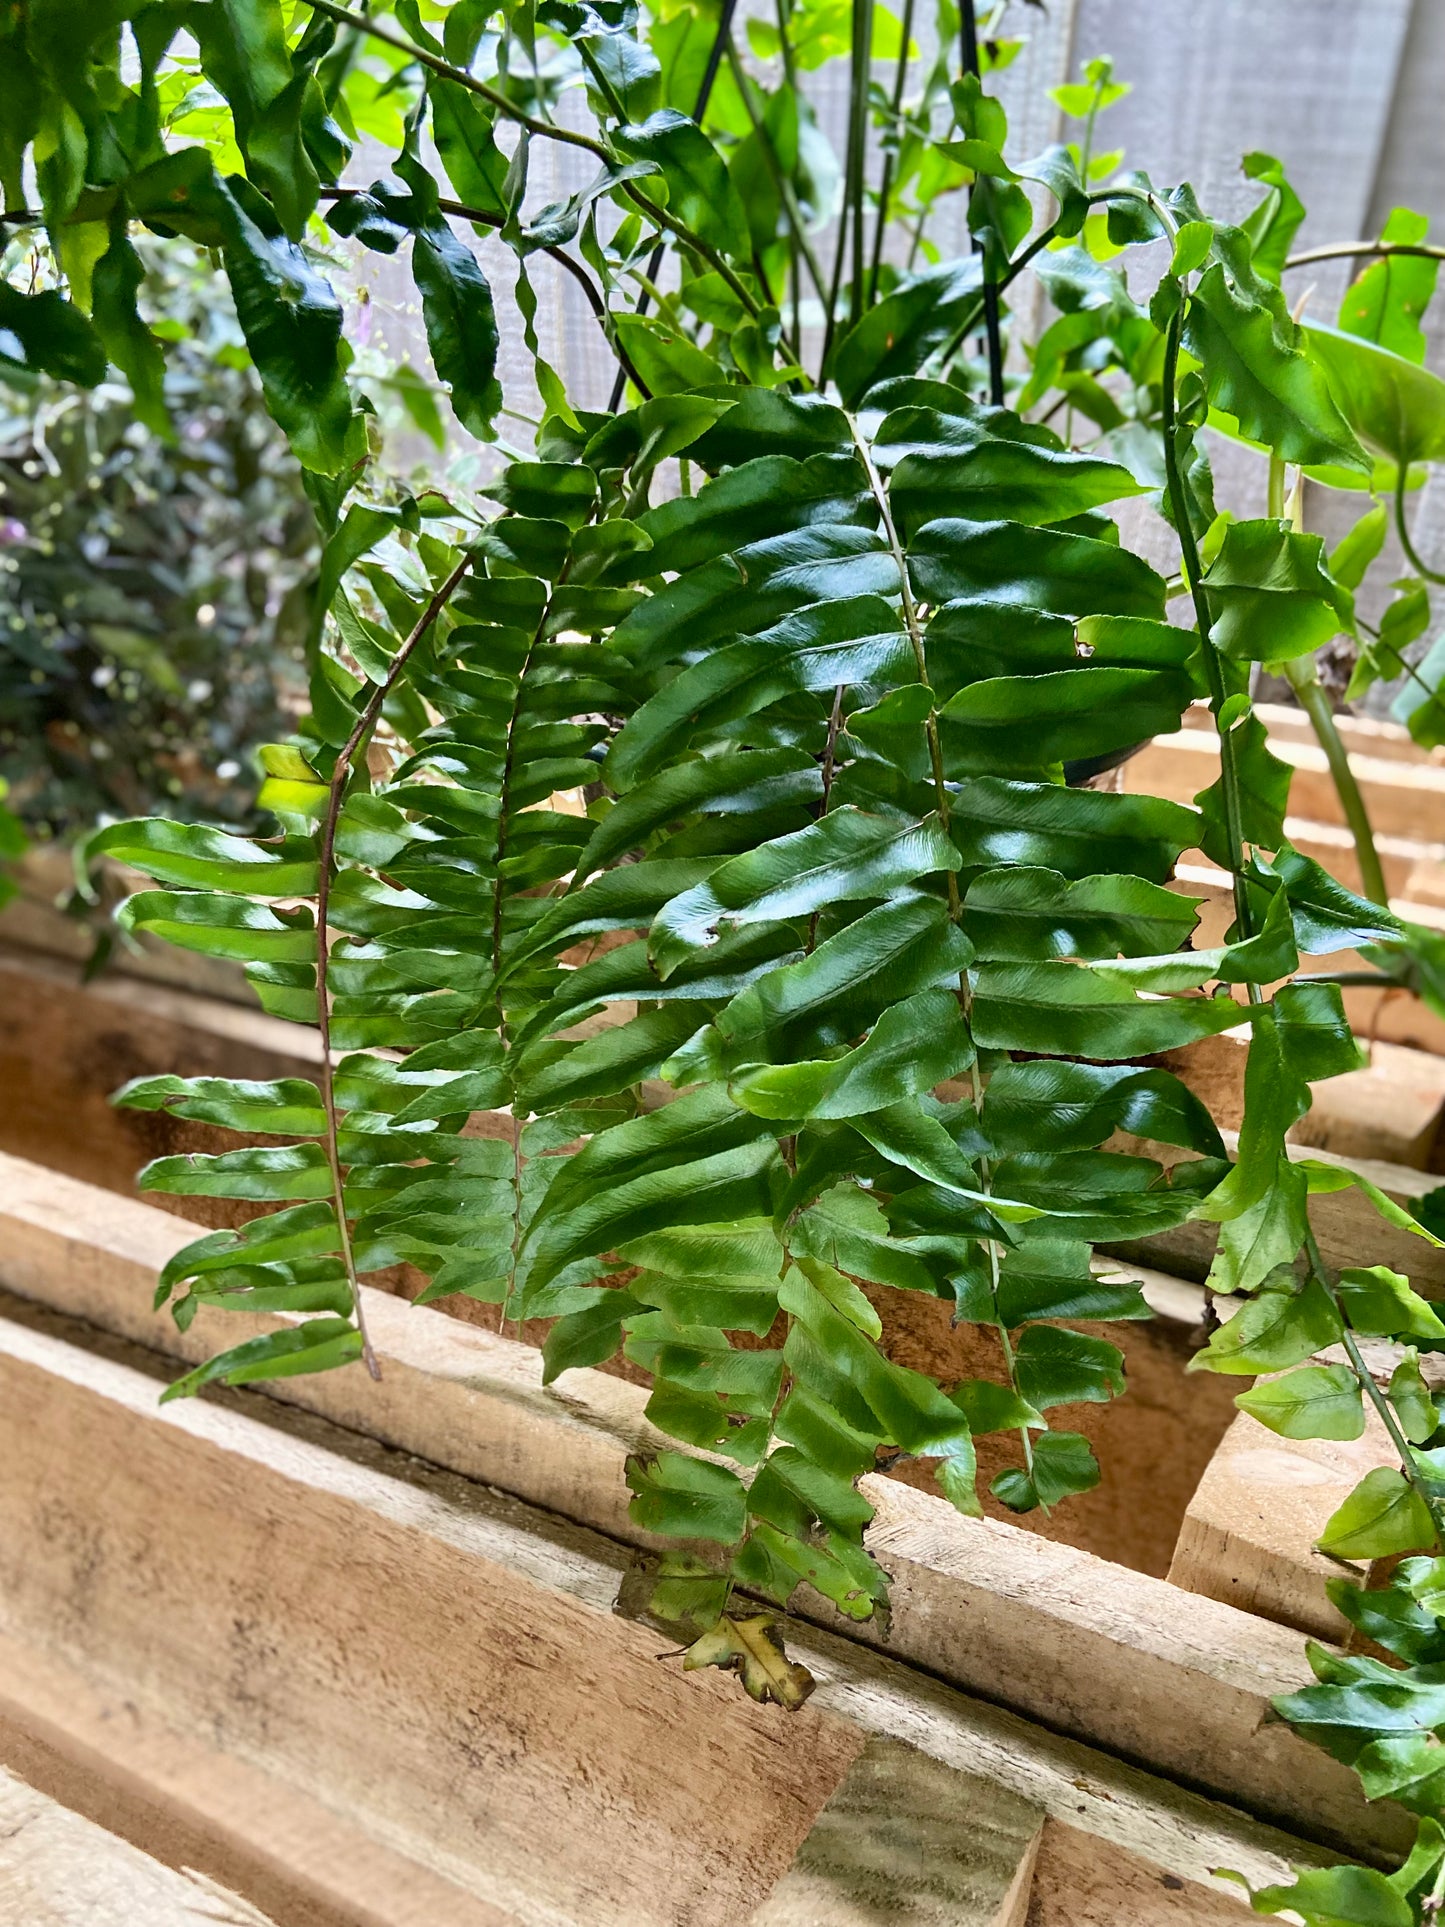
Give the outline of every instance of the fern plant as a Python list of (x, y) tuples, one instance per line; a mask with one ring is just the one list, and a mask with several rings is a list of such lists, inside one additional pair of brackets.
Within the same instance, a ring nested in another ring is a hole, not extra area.
[[(1199, 1363), (1248, 1376), (1304, 1368), (1245, 1395), (1248, 1408), (1289, 1436), (1382, 1415), (1400, 1455), (1354, 1494), (1329, 1541), (1349, 1555), (1439, 1550), (1438, 1413), (1408, 1355), (1380, 1386), (1356, 1334), (1445, 1343), (1445, 1329), (1396, 1273), (1325, 1270), (1308, 1224), (1307, 1195), (1352, 1179), (1285, 1152), (1313, 1082), (1359, 1063), (1336, 983), (1297, 973), (1300, 956), (1403, 939), (1392, 912), (1345, 890), (1284, 840), (1282, 775), (1249, 704), (1251, 665), (1297, 658), (1353, 619), (1348, 582), (1287, 516), (1233, 520), (1214, 504), (1204, 429), (1256, 442), (1283, 465), (1370, 474), (1346, 402), (1279, 290), (1296, 206), (1278, 164), (1253, 157), (1261, 204), (1237, 227), (1092, 150), (1114, 82), (1102, 64), (1061, 101), (1084, 137), (1015, 168), (973, 8), (911, 102), (902, 77), (881, 106), (886, 161), (868, 189), (868, 10), (845, 41), (801, 3), (754, 42), (784, 73), (766, 86), (719, 23), (598, 6), (397, 5), (394, 24), (320, 0), (208, 0), (181, 24), (168, 7), (131, 10), (127, 67), (109, 14), (78, 59), (70, 10), (33, 0), (0, 28), (28, 94), (0, 104), (0, 170), (16, 231), (44, 217), (34, 288), (0, 294), (0, 343), (12, 361), (84, 381), (115, 360), (154, 433), (168, 432), (128, 229), (177, 230), (218, 250), (271, 407), (303, 467), (324, 534), (307, 717), (264, 761), (274, 838), (149, 819), (105, 826), (91, 845), (150, 874), (125, 921), (245, 968), (265, 1009), (321, 1031), (317, 1080), (141, 1079), (120, 1100), (283, 1142), (152, 1163), (142, 1187), (271, 1207), (176, 1254), (158, 1288), (184, 1325), (202, 1304), (288, 1315), (188, 1374), (166, 1396), (374, 1359), (360, 1281), (402, 1263), (515, 1319), (548, 1319), (547, 1375), (623, 1354), (650, 1377), (649, 1417), (673, 1444), (628, 1466), (634, 1521), (662, 1541), (646, 1608), (687, 1636), (687, 1664), (736, 1667), (753, 1695), (797, 1706), (811, 1683), (784, 1655), (769, 1613), (806, 1584), (858, 1620), (887, 1608), (858, 1475), (902, 1456), (930, 1459), (952, 1504), (977, 1512), (976, 1437), (1017, 1439), (994, 1495), (1019, 1511), (1058, 1504), (1100, 1476), (1066, 1410), (1124, 1389), (1119, 1349), (1071, 1326), (1146, 1315), (1137, 1287), (1092, 1269), (1089, 1248), (1195, 1217), (1220, 1225), (1213, 1289), (1243, 1301)], [(546, 419), (476, 503), (367, 498), (368, 429), (308, 220), (325, 201), (334, 228), (384, 252), (408, 245), (437, 373), (472, 433), (497, 423), (496, 321), (481, 264), (449, 218), (512, 249)], [(633, 397), (605, 415), (578, 408), (541, 354), (528, 263), (544, 253), (582, 281)], [(1065, 778), (1177, 723), (1203, 696), (1219, 730), (1221, 778), (1190, 805), (1070, 787)], [(999, 1374), (945, 1385), (889, 1359), (870, 1285), (928, 1292), (992, 1335)], [(801, 67), (847, 57), (853, 100), (833, 274), (825, 277), (809, 227)], [(1234, 1158), (1196, 1097), (1148, 1058), (1214, 1032), (1249, 1029), (1245, 1119)], [(1278, 1903), (1329, 1920), (1429, 1919), (1443, 1860), (1428, 1821), (1393, 1915), (1350, 1910), (1366, 1870), (1307, 1877)], [(1195, 847), (1230, 873), (1236, 917), (1223, 945), (1193, 949), (1197, 905), (1168, 884)], [(582, 151), (597, 174), (562, 207), (527, 209), (527, 153), (544, 140)], [(1175, 530), (1180, 570), (1168, 580), (1122, 543), (1112, 507), (1146, 493)], [(973, 253), (928, 262), (922, 219), (951, 188), (968, 194)], [(351, 134), (394, 114), (395, 172), (371, 184), (341, 180)], [(1386, 1606), (1430, 1666), (1429, 1579), (1413, 1566)], [(1037, 344), (1020, 340), (1008, 292), (1033, 268), (1059, 312)], [(1113, 255), (1159, 243), (1151, 299), (1136, 299)], [(805, 367), (805, 268), (823, 315), (823, 365)], [(236, 149), (226, 172), (185, 136), (198, 113)], [(567, 74), (584, 85), (595, 133), (553, 114)], [(1192, 1154), (1170, 1163), (1107, 1148), (1117, 1130)], [(1091, 424), (1084, 449), (1035, 416), (1063, 409)], [(910, 263), (889, 267), (889, 222), (910, 221)]]

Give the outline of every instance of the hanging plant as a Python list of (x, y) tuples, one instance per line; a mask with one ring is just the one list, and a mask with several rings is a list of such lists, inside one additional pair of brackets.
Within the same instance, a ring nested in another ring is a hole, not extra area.
[[(1348, 892), (1284, 839), (1286, 776), (1249, 705), (1252, 664), (1307, 661), (1353, 617), (1370, 531), (1333, 559), (1284, 507), (1285, 466), (1371, 483), (1382, 447), (1403, 476), (1434, 444), (1391, 441), (1373, 411), (1413, 389), (1357, 373), (1400, 348), (1395, 293), (1355, 289), (1378, 323), (1368, 351), (1299, 327), (1278, 284), (1302, 210), (1277, 161), (1250, 156), (1260, 206), (1236, 226), (1096, 151), (1097, 120), (1119, 88), (1103, 62), (1061, 100), (1083, 138), (1019, 162), (987, 79), (1011, 54), (969, 7), (911, 95), (913, 14), (782, 1), (775, 26), (679, 11), (644, 27), (629, 4), (449, 5), (364, 15), (327, 0), (213, 0), (184, 16), (155, 5), (93, 22), (38, 0), (6, 19), (0, 167), (15, 233), (44, 224), (48, 281), (0, 296), (0, 345), (15, 370), (86, 383), (121, 368), (152, 433), (170, 432), (131, 230), (183, 235), (216, 253), (272, 413), (299, 463), (324, 536), (307, 716), (264, 760), (272, 838), (147, 818), (107, 825), (90, 845), (151, 875), (122, 920), (204, 954), (240, 959), (265, 1010), (321, 1030), (317, 1080), (141, 1079), (120, 1101), (285, 1142), (153, 1162), (141, 1187), (273, 1207), (176, 1254), (159, 1285), (183, 1326), (201, 1304), (292, 1315), (187, 1374), (165, 1396), (364, 1361), (374, 1372), (359, 1281), (401, 1263), (425, 1274), (424, 1302), (459, 1293), (550, 1324), (547, 1375), (623, 1354), (650, 1376), (649, 1417), (672, 1444), (629, 1465), (633, 1520), (664, 1540), (646, 1608), (686, 1637), (688, 1666), (735, 1666), (753, 1695), (797, 1706), (810, 1685), (763, 1614), (807, 1584), (857, 1620), (887, 1607), (858, 1475), (897, 1454), (928, 1458), (949, 1501), (977, 1513), (975, 1438), (1011, 1434), (1017, 1455), (992, 1492), (1016, 1511), (1060, 1504), (1099, 1480), (1089, 1444), (1055, 1414), (1124, 1390), (1119, 1349), (1070, 1325), (1145, 1315), (1136, 1286), (1092, 1274), (1089, 1248), (1197, 1218), (1220, 1226), (1211, 1288), (1243, 1301), (1198, 1362), (1256, 1377), (1247, 1408), (1286, 1435), (1346, 1436), (1373, 1405), (1399, 1453), (1355, 1492), (1323, 1543), (1347, 1555), (1427, 1554), (1343, 1608), (1417, 1672), (1332, 1655), (1284, 1713), (1424, 1814), (1416, 1856), (1398, 1876), (1338, 1868), (1254, 1899), (1333, 1923), (1433, 1919), (1445, 1877), (1434, 1755), (1439, 1416), (1417, 1364), (1445, 1329), (1396, 1273), (1325, 1268), (1308, 1223), (1308, 1195), (1362, 1179), (1286, 1154), (1314, 1082), (1359, 1065), (1337, 983), (1298, 967), (1345, 944), (1416, 955), (1389, 906)], [(476, 499), (370, 500), (367, 423), (314, 218), (367, 247), (408, 253), (437, 377), (469, 434), (495, 435), (502, 405), (490, 263), (509, 249), (545, 419)], [(1063, 771), (1172, 729), (1203, 698), (1219, 731), (1220, 777), (1192, 804), (1067, 787)], [(868, 1284), (931, 1293), (995, 1339), (999, 1376), (942, 1385), (887, 1358)], [(581, 408), (542, 353), (531, 277), (542, 254), (581, 284), (620, 380), (612, 411)], [(1238, 1155), (1180, 1080), (1138, 1060), (1231, 1029), (1251, 1040)], [(1205, 429), (1258, 443), (1275, 463), (1269, 515), (1234, 521), (1214, 504)], [(851, 98), (832, 263), (821, 246), (830, 172), (801, 76), (847, 59)], [(1229, 873), (1235, 918), (1222, 945), (1192, 949), (1198, 903), (1167, 885), (1194, 848)], [(1110, 509), (1145, 495), (1172, 524), (1180, 561), (1171, 580), (1125, 546)], [(528, 154), (548, 141), (585, 155), (587, 184), (540, 212), (527, 199)], [(354, 135), (389, 123), (398, 158), (380, 180), (347, 177)], [(966, 195), (971, 252), (941, 259), (927, 227), (948, 194)], [(1031, 270), (1056, 312), (1032, 343), (1008, 303)], [(1106, 1148), (1118, 1129), (1196, 1154), (1173, 1166)], [(1355, 1334), (1403, 1342), (1388, 1388), (1375, 1383)], [(506, 1113), (507, 1136), (467, 1135), (478, 1109)], [(1391, 1222), (1432, 1234), (1364, 1185)]]

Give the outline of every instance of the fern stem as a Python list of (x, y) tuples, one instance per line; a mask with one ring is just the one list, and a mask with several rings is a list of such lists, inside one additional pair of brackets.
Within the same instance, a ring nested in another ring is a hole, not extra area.
[[(1161, 397), (1164, 457), (1168, 495), (1181, 547), (1182, 572), (1194, 604), (1211, 704), (1216, 723), (1228, 697), (1220, 659), (1212, 638), (1212, 617), (1202, 579), (1202, 568), (1192, 526), (1187, 489), (1179, 463), (1176, 389), (1184, 307), (1183, 299), (1167, 328)], [(1222, 798), (1236, 918), (1242, 937), (1253, 935), (1253, 920), (1244, 874), (1244, 846), (1238, 765), (1231, 730), (1219, 728)], [(1259, 986), (1249, 984), (1250, 1002), (1262, 1001)]]
[[(929, 675), (923, 633), (908, 574), (906, 555), (893, 520), (888, 496), (866, 442), (851, 412), (846, 419), (869, 483), (900, 578), (902, 613), (921, 684), (930, 692), (930, 710), (925, 726), (938, 816), (946, 835), (950, 828), (950, 806), (932, 686)], [(1017, 1395), (1018, 1387), (1013, 1348), (999, 1310), (1000, 1263), (995, 1240), (982, 1239), (989, 1266), (991, 1303), (1009, 1383)], [(955, 924), (961, 924), (962, 904), (955, 871), (947, 872), (948, 913)], [(976, 1054), (969, 1070), (975, 1108), (981, 1117), (982, 1091)], [(978, 1159), (980, 1190), (991, 1195), (991, 1166), (986, 1155)], [(971, 993), (965, 972), (960, 981), (958, 995), (967, 1022), (971, 1015)], [(1026, 1468), (1032, 1476), (1033, 1464), (1032, 1444), (1026, 1425), (1019, 1428)]]
[(397, 684), (410, 659), (470, 569), (473, 557), (467, 552), (428, 601), (392, 660), (385, 680), (373, 689), (336, 760), (329, 783), (327, 805), (319, 836), (316, 922), (317, 944), (317, 1018), (321, 1049), (320, 1087), (326, 1126), (324, 1141), (342, 1257), (367, 1370), (375, 1381), (382, 1375), (369, 1338), (348, 1223), (344, 1178), (340, 1160), (331, 1043), (328, 975), (330, 955), (328, 921), (336, 833), (346, 788), (357, 756), (373, 732), (387, 696)]
[[(769, 174), (783, 207), (790, 234), (794, 261), (801, 255), (820, 302), (827, 299), (821, 267), (806, 234), (801, 212), (791, 181), (787, 178), (771, 134), (754, 98), (754, 84), (743, 68), (733, 37), (729, 34), (726, 45), (727, 58)], [(795, 337), (794, 345), (796, 358), (798, 344)]]
[[(700, 83), (692, 118), (700, 126), (720, 67), (725, 42), (730, 33), (737, 0), (723, 0), (718, 22)], [(614, 384), (607, 411), (616, 414), (622, 402), (625, 384), (623, 376), (636, 380), (631, 371), (624, 363)], [(659, 240), (650, 257), (647, 269), (648, 280), (655, 281), (661, 270), (665, 253), (665, 244)], [(633, 310), (639, 317), (647, 312), (648, 298), (644, 292)]]
[(1399, 541), (1408, 562), (1418, 575), (1435, 584), (1445, 584), (1445, 575), (1433, 570), (1423, 561), (1415, 547), (1411, 536), (1405, 511), (1405, 497), (1408, 479), (1408, 464), (1400, 464), (1397, 470), (1396, 484), (1393, 493), (1393, 517)]
[(849, 115), (844, 168), (844, 187), (825, 320), (825, 331), (820, 362), (819, 381), (825, 380), (837, 325), (837, 311), (849, 238), (849, 221), (853, 183), (862, 173), (862, 148), (866, 127), (867, 51), (859, 32), (860, 0), (854, 0), (852, 45), (850, 51)]
[[(1286, 675), (1325, 755), (1334, 787), (1352, 835), (1364, 891), (1372, 901), (1388, 907), (1388, 892), (1370, 820), (1328, 697), (1319, 681), (1314, 656), (1290, 660), (1284, 665)], [(1273, 452), (1269, 459), (1267, 511), (1273, 519), (1285, 519), (1286, 463)], [(1288, 518), (1296, 531), (1303, 530), (1302, 488), (1296, 487)]]
[[(925, 725), (937, 814), (946, 834), (949, 828), (950, 807), (932, 687), (928, 671), (923, 635), (909, 577), (906, 555), (895, 526), (888, 497), (867, 444), (851, 412), (847, 417), (851, 434), (881, 518), (887, 542), (899, 575), (901, 606), (905, 627), (921, 684), (930, 692), (930, 711)], [(947, 874), (949, 913), (954, 922), (960, 921), (962, 904), (954, 871)]]
[[(896, 155), (894, 147), (885, 152), (878, 194), (878, 202), (869, 274), (869, 305), (876, 303), (882, 255)], [(904, 0), (901, 27), (901, 42), (891, 99), (892, 133), (895, 142), (901, 139), (899, 126), (903, 94), (906, 84), (915, 0)]]
[(1336, 1289), (1328, 1278), (1313, 1230), (1307, 1230), (1305, 1244), (1308, 1264), (1312, 1275), (1330, 1299), (1341, 1324), (1342, 1343), (1357, 1381), (1379, 1417), (1399, 1458), (1401, 1473), (1427, 1508), (1439, 1542), (1445, 1542), (1445, 1501), (1435, 1496), (1420, 1473), (1391, 1402), (1379, 1388), (1361, 1353)]
[(1282, 264), (1285, 269), (1294, 269), (1307, 265), (1336, 259), (1368, 257), (1409, 256), (1445, 260), (1445, 247), (1423, 243), (1414, 243), (1358, 242), (1329, 244), (1290, 255)]
[(1286, 675), (1326, 756), (1332, 780), (1352, 836), (1360, 870), (1363, 892), (1372, 902), (1388, 907), (1389, 895), (1368, 812), (1339, 732), (1329, 698), (1319, 681), (1313, 660), (1308, 658), (1286, 663)]
[[(989, 374), (990, 400), (994, 406), (1003, 406), (1005, 397), (998, 282), (990, 274), (989, 249), (986, 243), (980, 251), (977, 238), (970, 229), (971, 246), (983, 254), (982, 303)], [(962, 62), (965, 73), (981, 81), (981, 67), (974, 0), (962, 0), (960, 18)], [(975, 188), (969, 190), (970, 207)]]

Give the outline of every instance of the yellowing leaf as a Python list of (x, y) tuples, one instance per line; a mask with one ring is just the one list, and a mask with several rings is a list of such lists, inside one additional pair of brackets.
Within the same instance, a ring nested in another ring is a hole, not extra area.
[(713, 1666), (738, 1672), (749, 1696), (760, 1703), (774, 1702), (788, 1711), (798, 1710), (817, 1684), (806, 1668), (788, 1659), (774, 1620), (769, 1615), (761, 1614), (739, 1621), (726, 1616), (687, 1649), (683, 1661), (684, 1671)]

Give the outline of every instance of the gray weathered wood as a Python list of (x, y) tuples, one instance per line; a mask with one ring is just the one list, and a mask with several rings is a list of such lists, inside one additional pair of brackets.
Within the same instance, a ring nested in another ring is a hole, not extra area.
[(885, 1919), (893, 1927), (1024, 1927), (1045, 1815), (1040, 1807), (984, 1779), (953, 1773), (913, 1747), (870, 1738), (818, 1816), (786, 1874), (752, 1916), (748, 1927), (875, 1927)]
[[(1138, 1881), (1199, 1898), (1179, 1920), (1215, 1920), (1220, 1898), (1209, 1869), (1233, 1865), (1257, 1880), (1278, 1879), (1284, 1859), (1315, 1863), (1308, 1846), (1088, 1747), (1050, 1733), (843, 1639), (790, 1622), (788, 1644), (819, 1682), (801, 1714), (756, 1707), (717, 1674), (684, 1675), (650, 1631), (612, 1612), (624, 1547), (306, 1417), (238, 1398), (156, 1410), (154, 1378), (126, 1358), (84, 1350), (33, 1313), (29, 1324), (0, 1316), (0, 1759), (22, 1750), (121, 1812), (140, 1835), (185, 1833), (187, 1866), (226, 1850), (284, 1899), (288, 1875), (308, 1902), (266, 1907), (292, 1925), (498, 1927), (513, 1917), (533, 1927), (732, 1927), (771, 1892), (864, 1743), (874, 1735), (912, 1746), (952, 1773), (985, 1778), (1137, 1870)], [(1119, 1912), (1119, 1927), (1156, 1927), (1151, 1913)], [(1077, 1927), (1069, 1912), (1050, 1909), (1041, 1927)]]
[[(869, 1539), (894, 1581), (892, 1627), (848, 1630), (916, 1664), (1040, 1719), (1328, 1839), (1367, 1838), (1386, 1848), (1400, 1837), (1399, 1819), (1388, 1808), (1364, 1809), (1348, 1771), (1277, 1726), (1257, 1734), (1268, 1698), (1301, 1682), (1302, 1659), (1295, 1635), (1207, 1599), (997, 1522), (963, 1519), (940, 1499), (874, 1475), (863, 1486), (877, 1514)], [(450, 1466), (626, 1541), (640, 1538), (626, 1512), (625, 1456), (647, 1437), (643, 1390), (592, 1371), (569, 1372), (556, 1388), (543, 1388), (537, 1352), (371, 1292), (367, 1315), (384, 1370), (379, 1388), (359, 1369), (277, 1382), (275, 1393), (433, 1462)], [(173, 1221), (13, 1160), (0, 1161), (0, 1282), (67, 1311), (151, 1339), (149, 1282), (178, 1228)], [(178, 1345), (189, 1357), (277, 1322), (203, 1313)], [(799, 1606), (834, 1626), (831, 1609), (803, 1594)]]
[(199, 1874), (173, 1870), (44, 1795), (12, 1773), (0, 1768), (0, 1927), (274, 1927), (252, 1904)]

